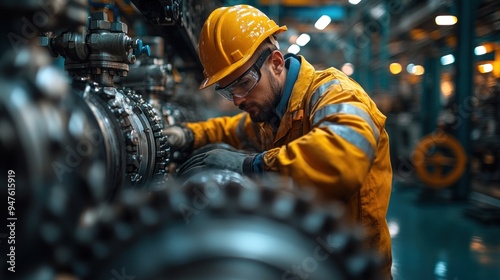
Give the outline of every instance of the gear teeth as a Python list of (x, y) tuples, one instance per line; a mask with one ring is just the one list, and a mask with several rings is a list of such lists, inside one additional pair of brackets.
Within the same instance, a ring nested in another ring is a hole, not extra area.
[(244, 187), (240, 182), (228, 181), (224, 188), (226, 190), (227, 194), (230, 199), (237, 199), (245, 189), (245, 185)]
[(214, 196), (209, 198), (210, 203), (209, 204), (210, 209), (215, 212), (223, 212), (229, 210), (227, 196), (226, 197), (226, 193), (223, 189), (222, 191)]
[(294, 214), (294, 210), (296, 205), (296, 201), (294, 196), (293, 196), (289, 193), (280, 193), (275, 197), (275, 201), (272, 205), (272, 216), (280, 220), (288, 220)]
[(172, 191), (168, 197), (168, 205), (170, 209), (175, 216), (176, 217), (182, 217), (183, 213), (182, 210), (185, 205), (187, 206), (191, 204), (191, 199), (186, 196), (186, 195), (179, 191), (174, 191), (173, 193)]
[(371, 257), (373, 258), (368, 258), (360, 256), (352, 256), (346, 260), (346, 265), (350, 273), (353, 277), (353, 279), (360, 279), (358, 280), (366, 279), (370, 280), (371, 279), (378, 279), (373, 276), (377, 274), (376, 269), (379, 262), (376, 256)]
[(328, 214), (323, 211), (315, 209), (316, 210), (312, 211), (304, 216), (301, 222), (302, 222), (302, 227), (308, 234), (313, 235), (319, 235), (324, 232), (325, 227), (330, 223), (330, 220)]
[[(99, 95), (106, 103), (108, 107), (116, 118), (120, 126), (121, 134), (125, 141), (126, 161), (125, 172), (129, 182), (134, 186), (141, 186), (150, 181), (156, 185), (164, 183), (166, 175), (166, 167), (168, 166), (170, 155), (170, 151), (167, 140), (162, 131), (163, 127), (160, 117), (149, 103), (145, 102), (143, 98), (133, 90), (124, 88), (115, 90), (113, 97), (106, 94), (105, 89), (97, 86), (94, 86)], [(150, 146), (154, 160), (151, 167), (154, 171), (146, 176), (141, 169), (141, 164), (147, 164), (142, 162), (142, 156), (139, 146), (139, 139), (142, 132), (151, 134), (154, 139), (154, 143)], [(139, 132), (133, 123), (134, 111), (138, 110), (143, 114), (136, 117), (144, 117), (145, 119), (140, 121), (145, 121), (143, 131)]]
[(159, 180), (154, 180), (158, 183), (163, 182), (163, 178), (166, 173), (166, 169), (170, 156), (170, 151), (169, 147), (167, 143), (167, 139), (162, 130), (163, 129), (163, 125), (161, 121), (161, 117), (157, 114), (152, 105), (144, 101), (142, 97), (131, 90), (128, 95), (131, 99), (135, 101), (141, 109), (148, 121), (154, 137), (155, 139), (155, 147), (156, 151), (155, 153), (156, 159), (155, 157), (154, 175), (159, 178), (162, 178)]
[[(98, 279), (110, 271), (106, 264), (117, 265), (118, 257), (137, 253), (144, 257), (148, 252), (130, 251), (140, 248), (140, 244), (154, 236), (158, 237), (173, 230), (179, 230), (187, 235), (182, 237), (196, 236), (203, 237), (205, 226), (227, 219), (232, 222), (227, 224), (229, 230), (241, 233), (245, 228), (231, 228), (247, 223), (255, 223), (256, 229), (264, 222), (271, 229), (275, 228), (280, 235), (272, 237), (287, 240), (293, 246), (299, 246), (309, 239), (306, 243), (323, 249), (323, 253), (328, 251), (328, 258), (323, 263), (328, 266), (337, 266), (342, 279), (365, 280), (378, 280), (377, 272), (381, 265), (374, 256), (365, 254), (362, 248), (362, 233), (351, 229), (342, 219), (343, 208), (335, 205), (328, 208), (316, 204), (315, 200), (301, 192), (295, 192), (278, 187), (262, 186), (258, 184), (246, 183), (237, 177), (225, 177), (228, 173), (204, 175), (197, 175), (196, 179), (187, 183), (173, 182), (170, 188), (151, 193), (148, 197), (131, 190), (118, 197), (117, 204), (111, 210), (111, 214), (99, 216), (100, 220), (90, 225), (90, 229), (80, 230), (80, 237), (76, 238), (78, 254), (71, 257), (72, 272), (82, 279)], [(160, 278), (172, 264), (169, 259), (155, 260), (157, 270), (150, 272)], [(206, 257), (215, 257), (222, 252), (214, 251), (212, 255), (202, 255)], [(298, 250), (305, 250), (306, 257), (309, 249), (314, 254), (314, 246), (308, 249), (302, 248)], [(291, 269), (293, 265), (301, 265), (300, 261), (283, 269)], [(301, 236), (299, 242), (293, 242), (297, 236)], [(283, 225), (291, 231), (282, 231)], [(202, 238), (192, 242), (204, 242)], [(240, 248), (247, 248), (249, 244), (245, 244)], [(182, 247), (176, 248), (181, 251), (186, 248)], [(272, 262), (273, 258), (266, 260), (259, 260)], [(81, 267), (77, 268), (75, 263), (79, 263)], [(266, 234), (273, 232), (265, 230)], [(202, 250), (201, 254), (208, 253)]]
[[(242, 189), (238, 198), (238, 203), (240, 207), (241, 210), (252, 213), (257, 211), (262, 205), (261, 200), (261, 193), (255, 191), (251, 189)], [(234, 187), (237, 185), (230, 185)]]
[(167, 205), (170, 201), (170, 199), (169, 192), (165, 190), (159, 190), (161, 191), (152, 192), (150, 196), (148, 198), (149, 203), (148, 205), (155, 211), (161, 211), (166, 208), (168, 208), (164, 206)]
[(353, 239), (351, 238), (340, 231), (328, 235), (327, 243), (333, 251), (334, 250), (337, 253), (347, 253), (350, 248), (350, 241)]

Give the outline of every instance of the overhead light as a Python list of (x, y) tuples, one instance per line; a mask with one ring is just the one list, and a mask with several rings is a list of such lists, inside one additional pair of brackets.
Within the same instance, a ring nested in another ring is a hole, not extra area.
[(346, 63), (341, 67), (341, 71), (345, 73), (347, 76), (351, 76), (354, 72), (354, 65), (350, 63)]
[(443, 81), (440, 86), (442, 94), (446, 98), (451, 96), (453, 92), (454, 88), (454, 84), (450, 81)]
[(326, 28), (331, 21), (331, 19), (330, 17), (326, 15), (322, 15), (316, 22), (314, 25), (315, 28), (319, 30), (322, 30)]
[(391, 238), (393, 238), (398, 235), (399, 231), (400, 231), (400, 227), (398, 221), (394, 220), (390, 220), (389, 219), (388, 224), (389, 231)]
[(415, 65), (416, 64), (411, 63), (407, 65), (406, 69), (408, 73), (412, 74), (413, 70), (413, 68)]
[(360, 0), (349, 0), (349, 3), (353, 5), (356, 5), (360, 3), (362, 1)]
[(426, 72), (425, 71), (424, 67), (420, 65), (416, 65), (412, 63), (410, 63), (407, 67), (406, 69), (410, 74), (418, 76), (422, 75)]
[(478, 71), (481, 73), (488, 73), (493, 71), (493, 65), (491, 63), (488, 63), (484, 64), (478, 65)]
[(392, 63), (389, 65), (389, 69), (391, 73), (395, 75), (400, 73), (402, 71), (402, 67), (400, 63)]
[(425, 72), (425, 70), (423, 66), (419, 65), (415, 65), (412, 69), (412, 74), (415, 75), (419, 76), (424, 74)]
[(475, 55), (483, 55), (487, 53), (491, 52), (495, 49), (494, 44), (490, 43), (485, 43), (481, 45), (476, 47), (474, 50)]
[(297, 54), (300, 50), (300, 46), (297, 45), (297, 44), (294, 44), (290, 45), (290, 46), (287, 51), (290, 53)]
[(455, 62), (455, 59), (453, 54), (447, 54), (449, 55), (442, 56), (440, 59), (441, 64), (443, 65), (447, 65), (451, 64)]
[(483, 46), (479, 46), (475, 47), (474, 51), (475, 55), (482, 55), (487, 53), (486, 48)]
[(296, 44), (300, 46), (305, 46), (310, 40), (310, 36), (308, 34), (304, 33), (300, 35), (296, 40)]
[(456, 24), (458, 20), (456, 16), (450, 15), (439, 15), (441, 16), (436, 16), (435, 21), (437, 25), (452, 25)]

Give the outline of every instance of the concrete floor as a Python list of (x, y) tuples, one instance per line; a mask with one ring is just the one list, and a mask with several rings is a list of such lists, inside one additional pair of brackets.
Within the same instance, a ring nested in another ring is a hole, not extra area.
[(500, 279), (500, 224), (484, 224), (463, 214), (470, 203), (436, 199), (432, 200), (422, 199), (421, 190), (418, 186), (409, 184), (401, 184), (395, 181), (387, 218), (392, 237), (393, 261), (393, 272), (394, 280), (443, 280), (447, 279), (454, 280), (481, 280)]

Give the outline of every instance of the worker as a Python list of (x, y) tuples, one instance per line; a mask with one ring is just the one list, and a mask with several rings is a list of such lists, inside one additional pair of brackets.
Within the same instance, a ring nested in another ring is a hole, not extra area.
[(182, 166), (183, 172), (198, 168), (228, 169), (247, 175), (265, 172), (275, 172), (289, 177), (300, 186), (314, 187), (324, 197), (345, 202), (348, 218), (354, 223), (361, 224), (366, 230), (365, 246), (378, 251), (384, 261), (384, 275), (391, 280), (391, 241), (386, 218), (391, 193), (392, 169), (390, 160), (388, 135), (384, 127), (386, 118), (377, 108), (376, 104), (358, 83), (337, 69), (316, 70), (302, 55), (281, 54), (276, 35), (287, 30), (287, 26), (279, 26), (258, 9), (247, 4), (218, 8), (211, 13), (203, 26), (199, 40), (199, 57), (204, 70), (204, 77), (199, 90), (215, 85), (215, 91), (238, 107), (242, 112), (233, 116), (216, 117), (200, 122), (186, 123), (182, 126), (171, 126), (164, 129), (172, 150), (189, 151), (214, 143), (226, 143), (236, 149), (208, 149), (189, 158)]

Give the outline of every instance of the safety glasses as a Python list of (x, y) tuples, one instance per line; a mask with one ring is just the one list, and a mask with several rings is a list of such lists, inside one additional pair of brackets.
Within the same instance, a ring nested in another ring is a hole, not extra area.
[(261, 75), (260, 69), (272, 51), (271, 49), (268, 49), (262, 53), (254, 64), (244, 73), (226, 87), (220, 87), (217, 83), (215, 89), (222, 97), (228, 100), (233, 101), (235, 96), (241, 98), (247, 96), (256, 85), (260, 81)]

